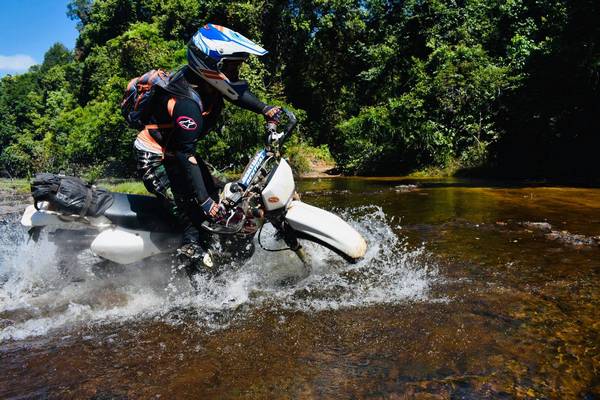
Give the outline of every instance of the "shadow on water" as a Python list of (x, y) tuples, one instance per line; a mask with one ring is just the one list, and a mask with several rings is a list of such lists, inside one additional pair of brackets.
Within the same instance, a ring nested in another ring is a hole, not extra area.
[[(58, 280), (53, 247), (23, 247), (23, 232), (11, 225), (18, 217), (3, 215), (0, 227), (1, 267), (0, 353), (3, 366), (0, 397), (111, 398), (310, 398), (594, 399), (600, 397), (600, 329), (597, 311), (600, 307), (600, 218), (600, 189), (503, 184), (463, 180), (348, 179), (304, 179), (298, 184), (306, 202), (341, 213), (369, 240), (370, 252), (363, 262), (350, 266), (316, 245), (308, 248), (316, 263), (312, 277), (295, 285), (281, 286), (276, 283), (299, 267), (292, 256), (257, 253), (250, 264), (229, 266), (219, 278), (203, 279), (200, 293), (192, 293), (186, 282), (163, 265), (144, 266), (106, 276), (83, 272), (85, 281)], [(81, 254), (71, 262), (89, 263)]]

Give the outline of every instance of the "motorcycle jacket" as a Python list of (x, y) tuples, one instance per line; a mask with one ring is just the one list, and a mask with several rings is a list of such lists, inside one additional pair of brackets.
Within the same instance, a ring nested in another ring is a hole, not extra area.
[[(177, 72), (171, 79), (170, 83), (156, 99), (155, 110), (151, 119), (151, 124), (147, 125), (138, 135), (135, 142), (135, 147), (139, 150), (159, 154), (167, 158), (174, 158), (187, 176), (201, 205), (209, 196), (205, 186), (202, 172), (195, 157), (197, 142), (215, 127), (223, 108), (223, 96), (220, 92), (208, 90), (202, 94), (203, 83), (200, 78), (186, 66)], [(260, 114), (266, 105), (259, 100), (246, 88), (240, 97), (234, 101), (230, 100), (233, 104)]]

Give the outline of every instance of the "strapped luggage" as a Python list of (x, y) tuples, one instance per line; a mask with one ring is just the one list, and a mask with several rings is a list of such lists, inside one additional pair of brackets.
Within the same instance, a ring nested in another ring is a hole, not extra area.
[(54, 210), (67, 214), (96, 217), (101, 215), (113, 204), (113, 198), (111, 194), (108, 190), (99, 188), (89, 184), (78, 178), (47, 173), (40, 173), (35, 176), (31, 184), (31, 192), (34, 199), (34, 205), (38, 210), (38, 202), (45, 201), (49, 203)]

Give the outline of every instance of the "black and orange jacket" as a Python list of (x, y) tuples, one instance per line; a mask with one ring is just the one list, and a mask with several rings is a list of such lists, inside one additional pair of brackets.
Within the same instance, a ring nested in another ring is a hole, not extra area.
[[(190, 157), (195, 156), (197, 142), (216, 126), (224, 105), (223, 96), (219, 93), (214, 91), (210, 94), (196, 91), (193, 87), (203, 87), (203, 81), (185, 66), (173, 76), (165, 92), (157, 96), (151, 123), (144, 128), (138, 135), (138, 139), (144, 142), (144, 145), (155, 149), (167, 157), (174, 157), (178, 162), (179, 166), (185, 170), (200, 202), (204, 202), (208, 196), (202, 177), (202, 173), (199, 167), (190, 161)], [(248, 89), (234, 104), (260, 114), (266, 105), (258, 100)]]

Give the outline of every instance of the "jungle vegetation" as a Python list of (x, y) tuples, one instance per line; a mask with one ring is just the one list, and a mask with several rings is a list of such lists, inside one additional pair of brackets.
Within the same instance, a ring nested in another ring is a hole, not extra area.
[[(73, 51), (58, 42), (48, 50), (42, 63), (21, 74), (0, 79), (0, 169), (13, 176), (25, 176), (41, 170), (101, 176), (133, 176), (134, 166), (131, 148), (136, 132), (127, 127), (118, 109), (124, 87), (130, 79), (156, 67), (172, 70), (185, 63), (185, 44), (203, 23), (212, 22), (230, 27), (259, 42), (270, 51), (266, 57), (251, 59), (242, 74), (263, 101), (292, 108), (301, 118), (301, 131), (293, 143), (298, 157), (304, 147), (330, 151), (341, 171), (351, 175), (399, 174), (425, 168), (456, 165), (498, 175), (518, 177), (599, 177), (600, 138), (600, 1), (594, 0), (191, 0), (72, 0), (65, 12), (78, 23), (79, 37)], [(197, 151), (215, 165), (243, 164), (263, 139), (263, 118), (230, 105), (226, 109), (221, 128), (200, 142)]]

